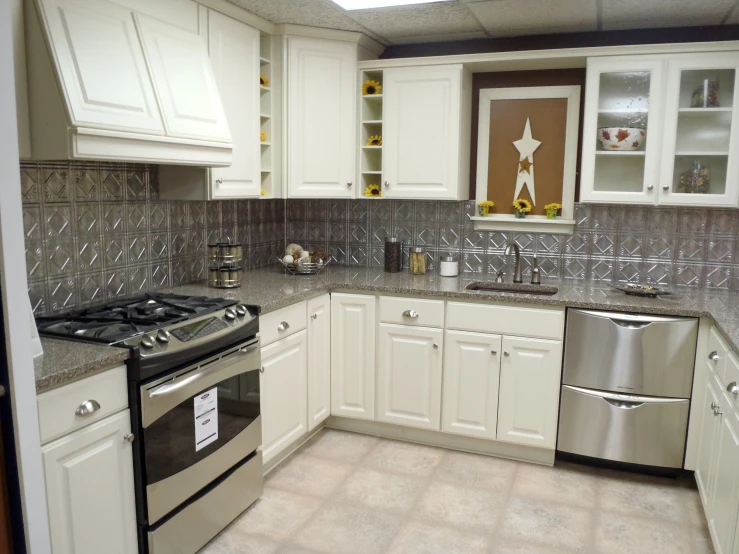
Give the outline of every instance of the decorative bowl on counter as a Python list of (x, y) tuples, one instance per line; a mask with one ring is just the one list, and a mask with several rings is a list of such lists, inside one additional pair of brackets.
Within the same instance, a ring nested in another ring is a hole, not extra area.
[(646, 130), (642, 128), (622, 127), (604, 127), (598, 129), (598, 140), (602, 150), (625, 151), (634, 151), (643, 149), (646, 134)]

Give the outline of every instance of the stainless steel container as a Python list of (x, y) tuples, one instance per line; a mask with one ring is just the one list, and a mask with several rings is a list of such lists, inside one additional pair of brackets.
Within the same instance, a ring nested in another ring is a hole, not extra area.
[(411, 274), (418, 275), (422, 275), (426, 273), (427, 264), (426, 261), (426, 248), (422, 246), (415, 246), (410, 248), (409, 255), (409, 270)]
[(209, 270), (209, 285), (216, 288), (232, 288), (241, 286), (242, 277), (243, 249), (241, 244), (232, 243), (229, 238), (226, 242), (221, 242), (208, 244)]

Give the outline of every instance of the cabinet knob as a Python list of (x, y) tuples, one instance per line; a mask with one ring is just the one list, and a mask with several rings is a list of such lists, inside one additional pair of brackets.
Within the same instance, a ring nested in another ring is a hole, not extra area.
[(75, 411), (75, 415), (84, 417), (92, 414), (97, 411), (101, 408), (100, 404), (95, 400), (86, 400), (78, 406)]
[(385, 182), (384, 180), (384, 186), (385, 188), (389, 188), (390, 186), (390, 182), (386, 180)]
[(223, 179), (219, 177), (215, 180), (216, 184), (220, 185), (221, 183), (222, 185)]
[(434, 349), (438, 349), (438, 347), (439, 347), (437, 343), (434, 343), (433, 346)]
[(717, 351), (713, 351), (709, 354), (708, 358), (710, 361), (714, 361), (714, 362), (718, 361), (719, 357), (717, 353)]
[(495, 350), (491, 350), (491, 354), (493, 355), (497, 355), (497, 351)]
[(405, 310), (402, 315), (405, 317), (412, 318), (414, 319), (419, 317), (419, 313), (414, 310)]
[(316, 320), (318, 316), (318, 314), (315, 314), (315, 313), (311, 315), (311, 318), (314, 320)]
[(352, 187), (353, 186), (353, 182), (352, 181), (348, 181), (347, 184), (348, 187)]
[(290, 328), (289, 322), (283, 321), (277, 326), (277, 329), (280, 331), (284, 331)]
[(654, 189), (654, 185), (653, 184), (649, 184), (647, 187), (647, 190), (651, 190), (650, 191)]
[(662, 187), (662, 188), (664, 191), (668, 191), (670, 187), (668, 184), (664, 184)]
[(504, 356), (509, 357), (510, 355), (508, 351), (504, 351)]
[(739, 386), (738, 386), (736, 381), (729, 383), (726, 388), (727, 392), (728, 392), (736, 397), (739, 396)]
[(124, 435), (124, 441), (128, 442), (129, 443), (133, 443), (135, 439), (135, 438), (134, 434), (130, 433)]
[(260, 367), (259, 371), (261, 372), (259, 373), (263, 373), (265, 372), (265, 368), (263, 367), (264, 366)]
[(717, 405), (717, 406), (713, 408), (713, 412), (714, 416), (718, 416), (723, 414), (722, 413), (720, 410), (720, 406)]

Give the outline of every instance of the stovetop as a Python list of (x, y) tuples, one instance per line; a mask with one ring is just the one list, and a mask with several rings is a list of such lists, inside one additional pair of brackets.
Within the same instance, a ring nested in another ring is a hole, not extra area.
[(139, 335), (220, 310), (239, 304), (236, 300), (198, 296), (188, 296), (169, 293), (156, 293), (152, 292), (98, 306), (67, 312), (56, 316), (38, 317), (36, 321), (40, 335), (87, 341), (106, 344), (114, 344)]

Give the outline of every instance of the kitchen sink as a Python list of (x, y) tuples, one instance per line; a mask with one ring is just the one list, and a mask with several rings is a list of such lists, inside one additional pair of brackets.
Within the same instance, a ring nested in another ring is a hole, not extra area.
[(557, 286), (545, 285), (537, 285), (513, 283), (477, 282), (473, 282), (466, 286), (466, 290), (485, 292), (493, 292), (523, 294), (542, 295), (548, 296), (556, 294), (558, 290)]

